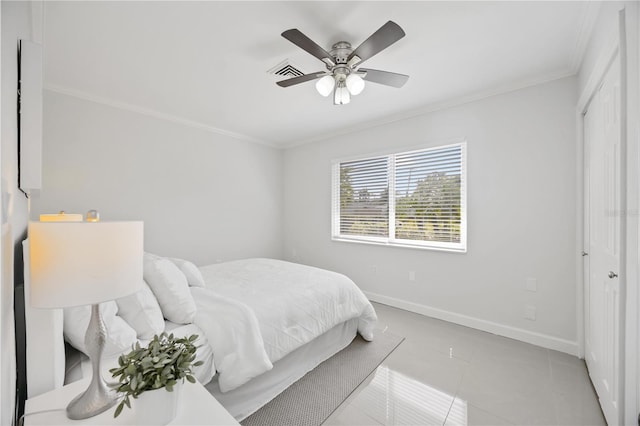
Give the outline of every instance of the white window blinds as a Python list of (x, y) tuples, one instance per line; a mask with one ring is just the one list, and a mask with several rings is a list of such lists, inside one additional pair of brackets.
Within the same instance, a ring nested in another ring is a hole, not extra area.
[(385, 157), (340, 163), (339, 167), (340, 179), (340, 234), (356, 236), (389, 237), (389, 188), (388, 171), (389, 159)]
[(339, 240), (359, 241), (383, 244), (466, 251), (466, 143), (459, 143), (440, 147), (399, 153), (367, 159), (334, 162), (333, 213), (333, 238)]

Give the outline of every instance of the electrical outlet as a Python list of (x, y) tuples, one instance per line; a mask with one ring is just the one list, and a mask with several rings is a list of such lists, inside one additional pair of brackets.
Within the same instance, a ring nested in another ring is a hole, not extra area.
[(416, 276), (415, 275), (415, 271), (409, 271), (409, 281), (415, 281)]
[(537, 292), (537, 280), (536, 278), (532, 278), (528, 277), (530, 278), (526, 278), (526, 282), (525, 289), (528, 291), (533, 292)]
[(526, 305), (525, 308), (525, 318), (532, 321), (536, 321), (536, 307), (532, 305)]
[(377, 265), (371, 265), (370, 268), (371, 271), (374, 275), (378, 273), (378, 269)]

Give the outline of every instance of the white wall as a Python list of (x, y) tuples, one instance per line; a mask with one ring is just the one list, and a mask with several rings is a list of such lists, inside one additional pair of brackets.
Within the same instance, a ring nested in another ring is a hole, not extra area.
[(67, 212), (84, 213), (91, 208), (99, 210), (103, 220), (143, 220), (145, 224), (145, 250), (159, 254), (189, 259), (200, 265), (217, 261), (256, 256), (281, 257), (282, 189), (282, 151), (234, 138), (45, 90), (44, 116), (43, 185), (41, 196), (32, 201), (32, 219), (43, 213)]
[[(1, 135), (2, 139), (0, 153), (1, 157), (2, 231), (2, 242), (1, 246), (2, 264), (0, 303), (0, 384), (0, 424), (11, 424), (14, 414), (16, 387), (16, 348), (14, 334), (14, 285), (22, 282), (21, 252), (14, 253), (14, 249), (25, 236), (28, 217), (28, 204), (26, 198), (17, 188), (18, 167), (17, 156), (17, 39), (31, 39), (31, 2), (1, 2), (2, 51), (1, 56)], [(21, 371), (20, 378), (24, 378)]]
[[(577, 350), (576, 339), (575, 205), (576, 201), (575, 126), (576, 78), (566, 78), (452, 108), (287, 150), (284, 158), (285, 258), (345, 273), (376, 300), (573, 353)], [(395, 248), (331, 241), (331, 159), (409, 147), (437, 145), (452, 138), (466, 138), (468, 146), (468, 253), (461, 254), (402, 248)], [(536, 305), (538, 318), (535, 322), (523, 319), (526, 304)], [(538, 292), (525, 291), (526, 277), (538, 279)], [(408, 280), (409, 270), (417, 273), (415, 283)]]

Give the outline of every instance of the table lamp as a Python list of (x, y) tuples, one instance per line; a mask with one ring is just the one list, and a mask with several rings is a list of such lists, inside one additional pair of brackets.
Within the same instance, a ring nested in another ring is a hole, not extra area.
[(107, 410), (117, 402), (118, 395), (108, 387), (100, 372), (100, 362), (107, 331), (100, 312), (99, 303), (120, 298), (138, 291), (143, 287), (143, 222), (30, 222), (28, 231), (30, 242), (31, 305), (36, 308), (62, 308), (76, 306), (91, 305), (91, 317), (85, 337), (85, 343), (92, 366), (92, 377), (88, 388), (70, 402), (66, 409), (67, 417), (76, 420), (89, 418)]

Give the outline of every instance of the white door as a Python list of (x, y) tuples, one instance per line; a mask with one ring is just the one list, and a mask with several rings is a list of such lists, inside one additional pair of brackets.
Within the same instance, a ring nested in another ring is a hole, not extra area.
[(620, 331), (621, 319), (620, 280), (617, 276), (620, 272), (621, 225), (620, 202), (620, 133), (620, 70), (619, 59), (617, 55), (604, 78), (603, 83), (594, 96), (584, 117), (586, 163), (585, 226), (585, 242), (588, 246), (588, 255), (585, 260), (585, 356), (590, 376), (600, 400), (602, 410), (609, 425), (620, 424), (622, 394), (621, 335)]

